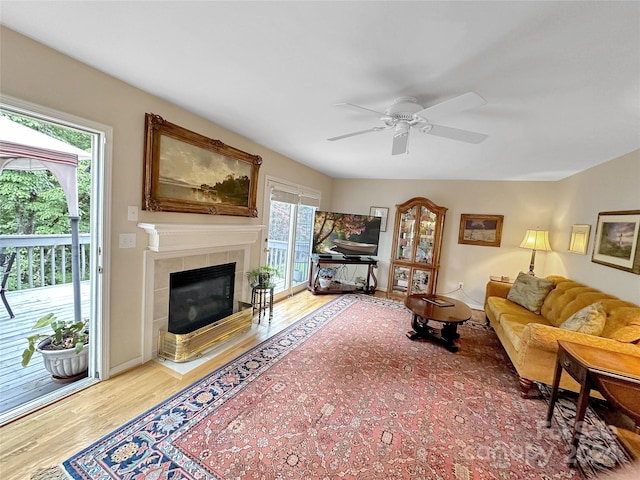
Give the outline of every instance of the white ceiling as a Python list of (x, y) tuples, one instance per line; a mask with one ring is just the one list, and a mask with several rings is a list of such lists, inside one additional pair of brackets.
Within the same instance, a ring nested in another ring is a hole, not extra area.
[[(640, 148), (640, 2), (364, 1), (224, 1), (44, 1), (0, 1), (1, 21), (4, 25), (135, 86), (163, 98), (284, 155), (337, 178), (548, 180), (560, 179)], [(490, 137), (478, 146), (412, 131), (408, 155), (391, 156), (392, 133), (389, 129), (329, 143), (327, 138), (383, 124), (376, 117), (333, 106), (345, 101), (383, 112), (398, 96), (411, 95), (426, 107), (472, 90), (486, 98), (487, 105), (440, 119), (439, 124), (485, 133)]]

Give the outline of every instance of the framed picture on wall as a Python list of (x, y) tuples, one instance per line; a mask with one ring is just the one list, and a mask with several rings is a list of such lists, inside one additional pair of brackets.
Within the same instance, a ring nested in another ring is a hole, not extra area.
[(247, 153), (225, 144), (221, 141), (209, 138), (169, 122), (158, 115), (147, 113), (145, 119), (143, 209), (153, 211), (164, 211), (257, 217), (256, 200), (258, 173), (262, 160), (260, 156)]
[(598, 217), (592, 257), (593, 262), (640, 275), (640, 210), (632, 210), (629, 211), (599, 212)]
[(387, 221), (389, 209), (385, 207), (379, 207), (371, 206), (369, 216), (376, 216), (381, 217), (381, 222), (380, 231), (385, 232), (387, 228)]
[(574, 253), (584, 255), (587, 253), (589, 241), (590, 231), (590, 225), (572, 225), (571, 235), (568, 250), (570, 253)]
[(500, 247), (503, 222), (503, 215), (488, 215), (466, 214), (461, 214), (458, 244), (464, 244), (484, 246)]

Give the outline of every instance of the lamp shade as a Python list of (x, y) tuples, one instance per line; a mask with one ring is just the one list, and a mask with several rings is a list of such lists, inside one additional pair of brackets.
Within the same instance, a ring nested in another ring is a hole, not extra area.
[(527, 230), (523, 240), (520, 245), (521, 248), (524, 248), (541, 251), (551, 251), (548, 236), (548, 231), (540, 230)]

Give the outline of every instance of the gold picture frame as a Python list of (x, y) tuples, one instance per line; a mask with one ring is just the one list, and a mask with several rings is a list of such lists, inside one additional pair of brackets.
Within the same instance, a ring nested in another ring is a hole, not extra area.
[(588, 249), (590, 233), (590, 225), (572, 225), (571, 235), (568, 250), (571, 253), (585, 255)]
[(625, 211), (599, 212), (598, 217), (592, 255), (592, 262), (597, 263), (636, 274), (640, 274), (640, 210)]
[(161, 211), (254, 217), (258, 216), (256, 205), (258, 174), (262, 160), (260, 156), (248, 153), (166, 121), (161, 116), (146, 112), (145, 119), (143, 209), (151, 211)]
[(504, 215), (498, 215), (461, 214), (458, 243), (463, 244), (483, 246), (500, 247)]

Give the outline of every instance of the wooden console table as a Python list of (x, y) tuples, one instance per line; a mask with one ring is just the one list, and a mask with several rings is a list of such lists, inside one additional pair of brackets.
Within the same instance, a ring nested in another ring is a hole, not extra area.
[[(362, 256), (347, 256), (341, 255), (323, 256), (315, 254), (311, 259), (308, 288), (313, 294), (353, 293), (351, 292), (371, 294), (375, 293), (377, 286), (377, 279), (373, 270), (377, 267), (377, 260), (372, 257)], [(320, 287), (319, 275), (320, 269), (333, 264), (334, 265), (367, 265), (367, 273), (364, 286), (359, 286), (353, 283), (348, 283), (339, 279), (334, 279), (329, 287), (325, 288)]]
[(576, 416), (572, 433), (572, 450), (569, 460), (569, 465), (574, 465), (581, 427), (587, 408), (590, 391), (594, 388), (608, 401), (615, 407), (627, 415), (635, 422), (636, 426), (640, 425), (640, 363), (640, 357), (606, 350), (586, 345), (563, 341), (558, 341), (559, 346), (551, 396), (547, 416), (547, 426), (550, 427), (555, 404), (558, 396), (559, 383), (563, 368), (580, 384), (580, 391), (576, 408)]

